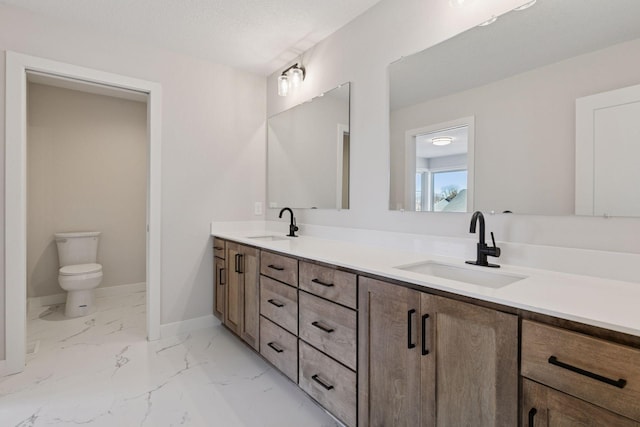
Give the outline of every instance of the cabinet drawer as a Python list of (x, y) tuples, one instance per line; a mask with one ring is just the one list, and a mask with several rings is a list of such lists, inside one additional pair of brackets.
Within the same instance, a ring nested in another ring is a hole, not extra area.
[(264, 357), (294, 382), (298, 383), (298, 359), (297, 338), (285, 330), (264, 317), (260, 316), (260, 354)]
[(348, 426), (356, 426), (356, 374), (302, 341), (299, 341), (299, 348), (300, 359), (299, 386), (328, 410)]
[(522, 324), (522, 375), (539, 382), (627, 417), (640, 421), (640, 355), (640, 350), (612, 343), (577, 333), (524, 320)]
[(293, 334), (297, 336), (298, 326), (298, 293), (297, 289), (281, 283), (267, 277), (261, 275), (260, 280), (260, 313)]
[(523, 396), (522, 419), (521, 426), (526, 427), (549, 427), (572, 426), (595, 426), (618, 427), (638, 427), (640, 424), (628, 418), (623, 417), (604, 409), (537, 383), (523, 378)]
[(357, 300), (357, 283), (355, 274), (341, 271), (332, 268), (304, 262), (300, 262), (300, 288), (305, 290), (311, 293), (355, 309)]
[(352, 310), (300, 291), (299, 300), (299, 336), (303, 339), (342, 363), (355, 370), (356, 366), (356, 339), (357, 331), (356, 312)]
[(281, 255), (280, 255), (265, 251), (261, 251), (261, 274), (265, 275), (295, 287), (298, 287), (298, 262), (296, 259)]
[(224, 259), (225, 257), (225, 241), (218, 238), (214, 238), (213, 243), (213, 248), (214, 256), (220, 258)]

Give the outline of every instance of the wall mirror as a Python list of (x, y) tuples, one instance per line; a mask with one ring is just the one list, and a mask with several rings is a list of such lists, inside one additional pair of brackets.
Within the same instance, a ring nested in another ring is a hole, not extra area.
[(345, 83), (321, 95), (273, 116), (268, 119), (267, 155), (267, 200), (270, 208), (349, 209), (350, 143), (349, 127), (350, 109), (350, 83)]
[[(491, 25), (474, 28), (435, 46), (392, 63), (389, 67), (390, 91), (390, 209), (416, 211), (465, 211), (506, 212), (542, 215), (570, 215), (577, 214), (640, 216), (640, 210), (618, 209), (608, 204), (624, 198), (640, 199), (640, 186), (621, 185), (611, 189), (611, 179), (599, 182), (598, 177), (622, 176), (625, 184), (633, 173), (627, 169), (639, 170), (627, 160), (631, 143), (619, 141), (620, 132), (613, 138), (601, 138), (591, 156), (576, 155), (576, 148), (584, 145), (576, 140), (576, 105), (581, 99), (640, 84), (640, 0), (603, 0), (539, 0), (531, 7), (521, 11), (515, 10), (500, 17)], [(436, 149), (437, 136), (450, 137), (450, 147), (462, 142), (456, 123), (468, 121), (465, 166), (461, 153), (441, 153), (435, 158), (425, 153), (425, 145)], [(608, 205), (601, 209), (579, 209), (578, 193), (608, 191), (608, 197), (593, 197)], [(459, 176), (441, 187), (435, 181), (446, 172), (464, 171), (466, 166), (466, 182)], [(601, 134), (606, 133), (620, 117), (604, 119)], [(621, 194), (623, 189), (634, 189), (635, 195)], [(637, 134), (638, 127), (629, 126), (629, 135)], [(611, 152), (619, 153), (618, 160), (611, 160)], [(634, 114), (626, 109), (621, 115)]]

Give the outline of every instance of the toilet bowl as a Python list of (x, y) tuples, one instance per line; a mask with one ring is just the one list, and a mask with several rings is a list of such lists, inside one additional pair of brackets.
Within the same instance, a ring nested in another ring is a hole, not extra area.
[(70, 317), (78, 317), (90, 314), (93, 309), (93, 299), (94, 289), (100, 285), (103, 275), (101, 265), (96, 263), (99, 232), (78, 232), (74, 233), (56, 233), (55, 237), (58, 250), (60, 268), (58, 278), (59, 286), (67, 292), (65, 316)]

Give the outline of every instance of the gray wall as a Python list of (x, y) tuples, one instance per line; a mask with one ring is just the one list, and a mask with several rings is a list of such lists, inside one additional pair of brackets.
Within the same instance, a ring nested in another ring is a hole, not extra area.
[(27, 293), (31, 297), (63, 293), (57, 282), (58, 258), (53, 233), (67, 231), (101, 231), (98, 258), (103, 267), (102, 287), (145, 282), (146, 245), (147, 125), (147, 110), (146, 103), (87, 93), (38, 84), (28, 84), (27, 168), (28, 198), (27, 237)]

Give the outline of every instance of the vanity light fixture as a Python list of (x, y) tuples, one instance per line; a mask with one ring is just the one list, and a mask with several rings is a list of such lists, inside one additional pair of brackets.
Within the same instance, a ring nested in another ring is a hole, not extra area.
[(521, 11), (529, 8), (535, 4), (537, 0), (532, 0), (520, 6), (513, 9), (513, 10), (517, 11)]
[(295, 63), (295, 64), (284, 70), (278, 78), (278, 96), (287, 96), (290, 88), (296, 88), (300, 86), (305, 77), (305, 71), (304, 67), (300, 66), (299, 63)]
[(444, 136), (442, 137), (438, 137), (434, 138), (433, 137), (431, 141), (433, 145), (439, 146), (443, 146), (451, 144), (453, 140), (453, 137)]
[(480, 27), (482, 27), (487, 26), (496, 22), (497, 18), (496, 16), (492, 16), (492, 17), (485, 21), (477, 25)]

